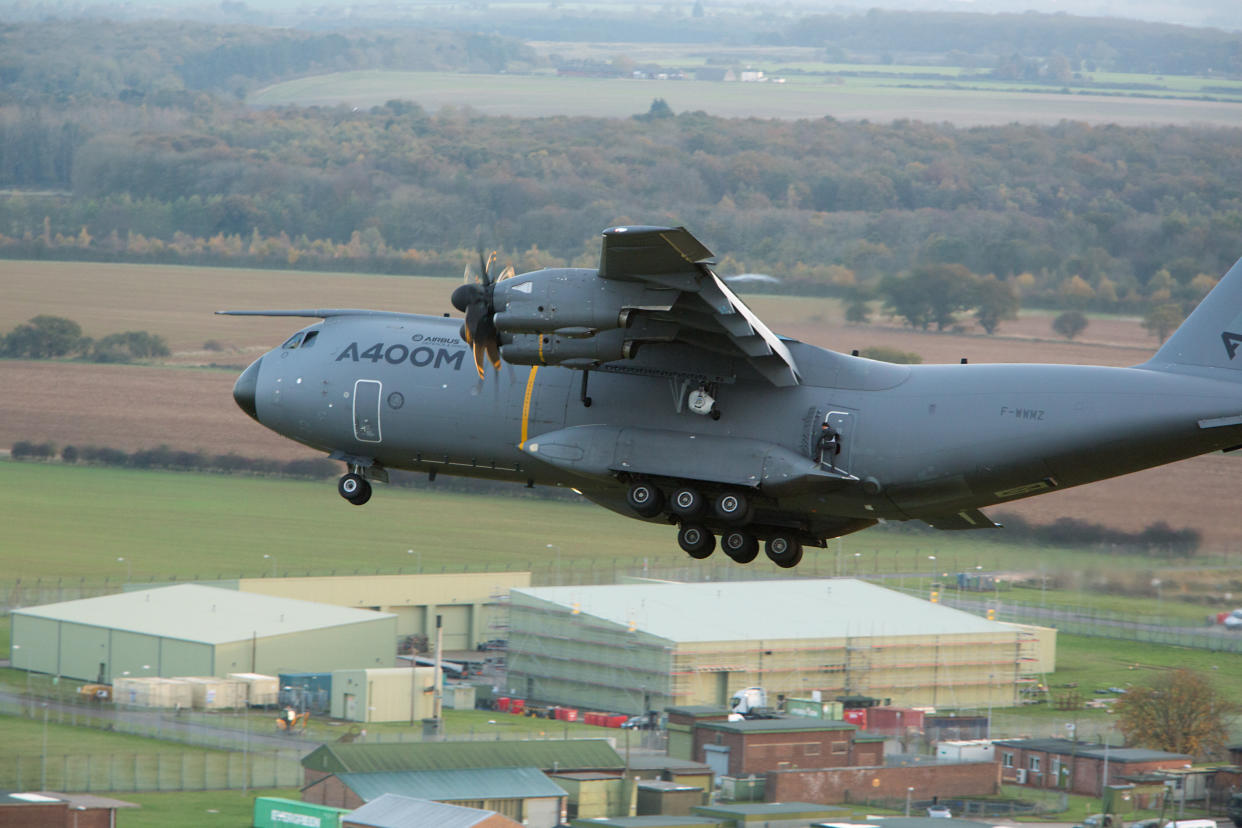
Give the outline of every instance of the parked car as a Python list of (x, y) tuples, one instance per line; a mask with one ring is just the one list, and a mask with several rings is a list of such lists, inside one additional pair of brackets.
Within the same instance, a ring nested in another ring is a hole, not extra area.
[(1121, 818), (1112, 814), (1095, 814), (1085, 818), (1082, 822), (1073, 828), (1125, 828), (1125, 824)]
[(948, 806), (942, 805), (932, 805), (927, 808), (927, 816), (930, 818), (941, 818), (948, 819), (952, 818), (951, 810)]
[(1222, 622), (1225, 628), (1232, 631), (1242, 631), (1242, 609), (1236, 609), (1225, 616)]

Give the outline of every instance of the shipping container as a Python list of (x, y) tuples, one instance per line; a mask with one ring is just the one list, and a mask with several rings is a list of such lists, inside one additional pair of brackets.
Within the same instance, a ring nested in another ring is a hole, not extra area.
[(193, 691), (189, 683), (179, 679), (152, 677), (120, 677), (113, 682), (113, 701), (117, 704), (136, 707), (175, 709), (180, 708), (189, 709), (193, 707)]
[(246, 703), (246, 684), (240, 681), (215, 677), (176, 677), (190, 685), (193, 695), (193, 705), (195, 709), (211, 710), (216, 709), (232, 709), (244, 707)]
[(343, 816), (351, 811), (312, 803), (275, 797), (259, 797), (255, 800), (253, 820), (254, 828), (283, 828), (290, 825), (303, 826), (307, 828), (339, 828)]
[(868, 710), (865, 708), (852, 708), (843, 711), (843, 720), (855, 725), (862, 730), (866, 730), (868, 722)]
[(912, 708), (878, 706), (868, 709), (866, 729), (873, 732), (888, 733), (899, 735), (910, 729), (922, 730), (924, 721), (924, 711)]
[(246, 702), (253, 707), (266, 707), (278, 704), (280, 684), (278, 677), (252, 673), (229, 673), (228, 678), (243, 682), (246, 686)]
[(790, 698), (785, 700), (785, 713), (790, 716), (794, 716), (827, 720), (842, 720), (843, 706), (841, 702), (835, 701), (818, 701), (813, 699), (797, 698)]
[(503, 696), (496, 699), (495, 709), (501, 712), (509, 712), (512, 702), (512, 698)]

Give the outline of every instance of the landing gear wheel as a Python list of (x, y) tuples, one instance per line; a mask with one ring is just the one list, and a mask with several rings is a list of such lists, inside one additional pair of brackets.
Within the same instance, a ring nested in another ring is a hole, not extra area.
[(627, 501), (632, 510), (640, 516), (648, 518), (658, 515), (664, 507), (664, 496), (660, 489), (648, 482), (637, 482), (632, 485), (627, 494)]
[(684, 524), (679, 528), (678, 537), (678, 542), (681, 548), (694, 559), (704, 559), (710, 556), (714, 550), (716, 543), (715, 536), (704, 527), (693, 524)]
[(714, 502), (714, 509), (716, 516), (728, 523), (745, 523), (750, 515), (750, 505), (749, 500), (745, 495), (738, 492), (726, 491), (718, 496)]
[(353, 505), (363, 505), (369, 500), (372, 494), (372, 487), (362, 476), (355, 473), (348, 473), (340, 478), (338, 482), (338, 491), (340, 495)]
[(769, 559), (779, 567), (784, 568), (793, 568), (802, 560), (802, 547), (799, 541), (788, 535), (776, 535), (766, 541), (765, 552)]
[(748, 532), (740, 530), (729, 530), (720, 536), (720, 546), (730, 559), (739, 564), (747, 564), (755, 560), (759, 551), (759, 542), (754, 536)]
[(699, 517), (704, 511), (706, 504), (702, 495), (698, 490), (687, 487), (683, 487), (674, 491), (670, 499), (670, 510), (679, 517), (685, 519)]

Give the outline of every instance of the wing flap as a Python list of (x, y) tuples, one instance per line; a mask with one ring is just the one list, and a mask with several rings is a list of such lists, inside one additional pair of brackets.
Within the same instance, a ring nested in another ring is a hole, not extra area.
[(947, 515), (923, 518), (924, 522), (937, 529), (948, 531), (1001, 528), (1001, 524), (996, 523), (978, 509), (969, 509)]
[(759, 373), (779, 388), (796, 385), (801, 381), (793, 356), (785, 345), (708, 266), (716, 261), (710, 251), (685, 229), (640, 226), (611, 228), (604, 231), (599, 277), (607, 279), (644, 282), (656, 287), (678, 290), (680, 295), (670, 308), (659, 312), (657, 319), (677, 325), (682, 330), (672, 338), (718, 353), (742, 357)]

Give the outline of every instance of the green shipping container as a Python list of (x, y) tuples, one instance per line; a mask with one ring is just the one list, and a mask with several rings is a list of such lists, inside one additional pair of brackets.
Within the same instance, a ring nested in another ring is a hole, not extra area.
[(273, 797), (258, 797), (255, 802), (253, 825), (257, 828), (288, 828), (288, 826), (299, 826), (303, 828), (339, 828), (342, 816), (351, 812), (346, 810), (293, 800)]
[(842, 720), (843, 706), (841, 702), (833, 701), (824, 702), (811, 699), (790, 698), (785, 700), (785, 711), (786, 715), (828, 720)]

